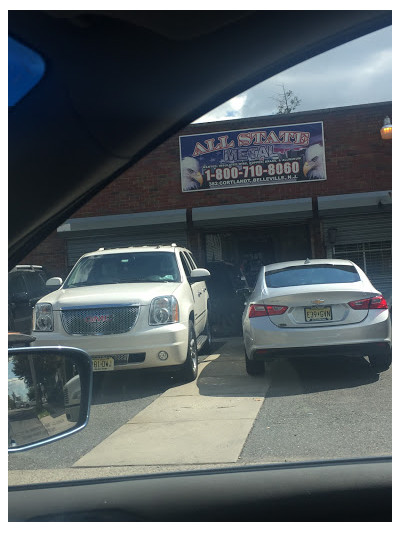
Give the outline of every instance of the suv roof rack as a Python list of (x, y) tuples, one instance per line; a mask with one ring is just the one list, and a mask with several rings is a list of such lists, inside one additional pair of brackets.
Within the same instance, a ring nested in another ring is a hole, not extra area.
[(31, 270), (38, 269), (42, 269), (44, 268), (40, 265), (17, 265), (14, 267), (16, 270), (31, 269)]
[[(157, 249), (163, 247), (175, 247), (173, 248), (179, 247), (176, 243), (173, 243), (169, 244), (161, 244), (139, 245), (126, 245), (107, 247), (101, 247), (94, 251), (99, 252), (109, 250), (125, 248), (155, 248)], [(89, 253), (93, 253), (91, 252), (86, 252)]]

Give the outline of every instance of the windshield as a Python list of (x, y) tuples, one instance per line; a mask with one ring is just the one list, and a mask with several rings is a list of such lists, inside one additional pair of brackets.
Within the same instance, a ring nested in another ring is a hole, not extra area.
[(74, 268), (65, 283), (63, 288), (70, 288), (95, 285), (129, 283), (162, 282), (180, 282), (180, 276), (176, 260), (175, 254), (167, 252), (134, 252), (122, 254), (122, 253), (115, 254), (93, 255), (82, 258)]
[[(129, 48), (113, 67), (128, 112), (112, 116), (120, 100), (110, 97), (96, 117), (97, 87), (106, 77), (114, 81), (114, 71), (102, 71), (103, 59), (117, 43), (107, 34), (95, 64), (99, 68), (92, 85), (88, 85), (82, 64), (69, 86), (70, 72), (57, 73), (56, 83), (45, 77), (13, 110), (16, 114), (46, 86), (43, 102), (60, 84), (63, 106), (79, 100), (79, 89), (93, 97), (93, 107), (74, 109), (73, 121), (83, 124), (93, 152), (87, 154), (78, 140), (65, 140), (54, 114), (54, 143), (43, 166), (52, 170), (54, 191), (60, 183), (68, 190), (68, 178), (57, 175), (63, 164), (52, 155), (56, 145), (61, 145), (64, 158), (78, 152), (82, 161), (82, 190), (94, 190), (97, 175), (106, 186), (48, 235), (20, 264), (43, 266), (53, 279), (45, 296), (33, 292), (27, 283), (10, 278), (15, 299), (9, 301), (9, 331), (30, 334), (32, 346), (71, 346), (86, 351), (93, 361), (93, 391), (89, 423), (84, 430), (52, 444), (9, 456), (9, 485), (17, 485), (242, 466), (391, 455), (392, 147), (379, 133), (386, 116), (391, 117), (391, 28), (386, 28), (327, 52), (272, 77), (184, 127), (141, 158), (130, 153), (131, 146), (145, 147), (151, 134), (146, 114), (137, 125), (127, 108), (145, 98), (143, 76), (137, 76), (138, 93), (127, 91), (116, 71), (128, 67), (134, 55)], [(152, 87), (153, 115), (164, 115), (166, 132), (172, 110), (163, 106), (163, 97), (169, 90), (171, 64), (162, 53), (163, 39), (182, 49), (182, 67), (186, 60), (186, 40), (167, 38), (150, 26), (142, 34), (158, 33), (158, 63), (142, 62), (146, 71), (165, 68), (165, 84)], [(71, 48), (77, 56), (83, 44), (94, 50), (86, 31), (102, 32), (103, 24), (95, 14), (56, 23), (71, 25), (80, 42)], [(211, 76), (201, 55), (182, 74), (182, 90), (175, 95), (179, 100), (186, 91), (185, 80), (198, 77), (198, 92), (190, 96), (197, 109), (202, 109), (202, 84)], [(219, 68), (231, 60), (233, 69), (253, 60), (252, 49), (225, 58), (221, 41)], [(108, 164), (117, 158), (126, 166), (111, 179)], [(294, 286), (294, 290), (259, 291), (264, 273), (267, 288)], [(50, 197), (43, 195), (35, 207), (46, 214)], [(104, 157), (91, 175), (88, 170), (102, 151)], [(282, 40), (297, 38), (285, 33), (285, 15), (282, 11)], [(40, 145), (32, 131), (32, 159)], [(303, 265), (307, 258), (333, 264)], [(276, 266), (294, 261), (301, 266), (283, 268)], [(59, 56), (68, 54), (68, 46), (57, 48)], [(43, 115), (38, 102), (38, 130)], [(345, 260), (358, 266), (334, 264)], [(22, 414), (15, 403), (13, 416)], [(116, 145), (106, 135), (111, 130)]]
[(278, 270), (268, 271), (264, 274), (267, 287), (276, 288), (288, 286), (311, 285), (315, 284), (348, 283), (352, 283), (360, 281), (360, 277), (355, 268), (350, 265), (338, 265), (334, 266), (328, 265), (317, 265), (313, 266), (300, 266), (290, 267)]

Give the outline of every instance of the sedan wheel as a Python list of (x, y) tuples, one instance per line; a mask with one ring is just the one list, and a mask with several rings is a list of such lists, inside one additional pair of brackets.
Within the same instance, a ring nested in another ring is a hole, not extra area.
[(386, 353), (388, 354), (378, 354), (370, 355), (368, 356), (370, 363), (371, 367), (378, 372), (382, 372), (389, 369), (391, 365), (392, 359), (391, 353)]
[(248, 359), (247, 354), (245, 351), (245, 358), (246, 370), (249, 375), (263, 375), (265, 372), (265, 365), (264, 361), (257, 361)]

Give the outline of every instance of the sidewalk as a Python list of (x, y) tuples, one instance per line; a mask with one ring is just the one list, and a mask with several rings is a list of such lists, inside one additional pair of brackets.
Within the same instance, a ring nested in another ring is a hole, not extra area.
[(150, 405), (116, 431), (73, 465), (77, 467), (99, 467), (145, 465), (177, 465), (231, 464), (236, 462), (261, 406), (269, 386), (269, 377), (249, 377), (245, 371), (242, 340), (238, 339), (226, 339), (221, 352), (209, 356), (199, 363), (199, 376), (196, 382), (181, 385), (169, 389)]

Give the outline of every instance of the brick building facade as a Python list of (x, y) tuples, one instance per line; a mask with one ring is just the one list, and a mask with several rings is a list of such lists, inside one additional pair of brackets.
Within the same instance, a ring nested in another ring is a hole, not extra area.
[[(54, 275), (64, 277), (81, 254), (101, 247), (175, 242), (189, 246), (203, 266), (210, 260), (224, 260), (237, 264), (250, 261), (254, 272), (261, 263), (310, 257), (348, 257), (365, 268), (373, 281), (383, 292), (391, 290), (391, 206), (392, 152), (391, 141), (382, 141), (380, 131), (385, 116), (392, 117), (391, 101), (373, 104), (299, 112), (288, 115), (276, 115), (190, 125), (164, 143), (116, 179), (61, 226), (25, 259), (24, 263), (43, 264)], [(327, 180), (197, 191), (189, 193), (181, 191), (179, 136), (266, 127), (285, 124), (300, 124), (312, 122), (323, 122)]]

